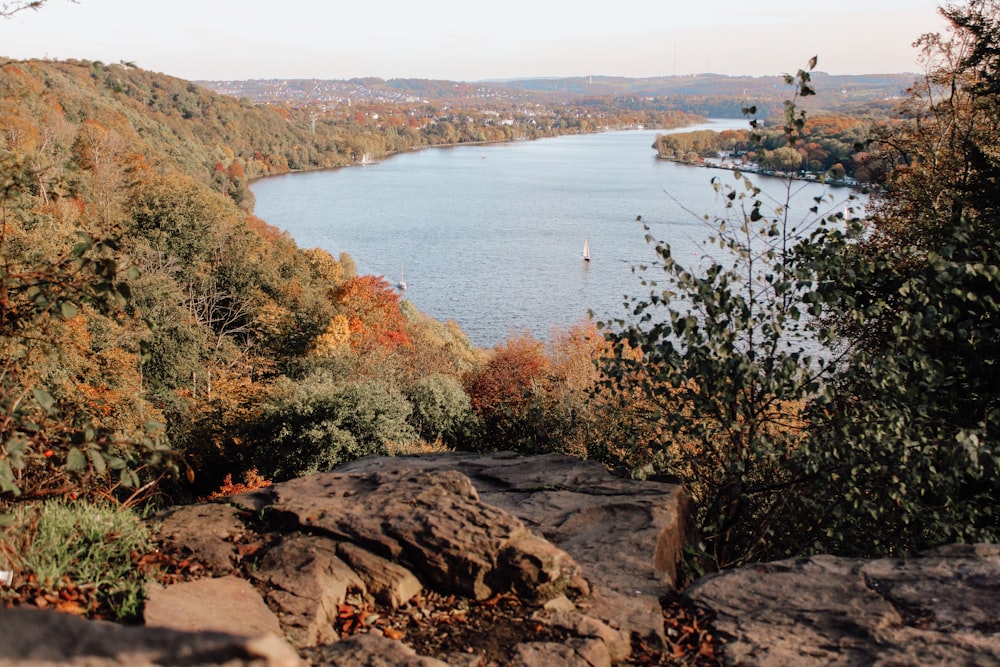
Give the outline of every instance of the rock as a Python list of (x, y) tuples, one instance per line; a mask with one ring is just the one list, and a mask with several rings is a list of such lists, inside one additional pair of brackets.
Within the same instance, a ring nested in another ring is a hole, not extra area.
[(0, 666), (37, 667), (119, 667), (126, 665), (137, 667), (304, 667), (303, 661), (285, 641), (273, 635), (265, 635), (251, 638), (215, 632), (186, 632), (165, 628), (135, 626), (127, 627), (105, 622), (84, 620), (70, 615), (47, 610), (23, 609), (0, 609)]
[(338, 665), (354, 667), (449, 667), (448, 664), (432, 658), (420, 656), (410, 648), (398, 641), (392, 640), (376, 634), (364, 634), (355, 636), (309, 651), (313, 664), (320, 665)]
[(516, 647), (515, 654), (516, 666), (521, 667), (549, 667), (556, 664), (562, 667), (611, 667), (611, 661), (606, 648), (600, 641), (571, 639), (565, 644), (546, 642), (533, 642), (520, 644)]
[(292, 535), (270, 550), (261, 561), (252, 576), (268, 588), (267, 599), (278, 612), (281, 623), (289, 637), (298, 647), (308, 647), (336, 640), (339, 636), (333, 625), (338, 616), (338, 606), (344, 602), (350, 592), (357, 591), (364, 595), (365, 585), (362, 579), (345, 563), (337, 557), (337, 543), (321, 536)]
[[(247, 570), (277, 616), (286, 635), (298, 648), (324, 654), (374, 642), (379, 646), (397, 645), (388, 640), (338, 638), (338, 605), (361, 605), (364, 598), (393, 608), (403, 605), (426, 587), (446, 595), (466, 595), (480, 600), (507, 593), (541, 604), (555, 599), (538, 621), (557, 625), (569, 638), (563, 647), (576, 664), (602, 665), (628, 657), (633, 633), (652, 646), (665, 643), (659, 598), (673, 583), (684, 534), (686, 498), (676, 485), (618, 479), (598, 464), (556, 455), (538, 456), (450, 454), (361, 460), (331, 472), (290, 481), (228, 499), (236, 508), (216, 504), (176, 510), (164, 516), (163, 527), (172, 543), (212, 562), (214, 570), (239, 561), (232, 541), (244, 532), (267, 531), (267, 536), (246, 535), (259, 548)], [(525, 648), (525, 655), (549, 655), (554, 647)], [(469, 667), (477, 664), (477, 655), (452, 656)]]
[(545, 611), (536, 616), (537, 620), (543, 621), (568, 631), (574, 637), (601, 642), (604, 647), (610, 661), (622, 661), (631, 654), (631, 641), (630, 632), (625, 632), (612, 628), (594, 617), (575, 611), (566, 613)]
[(269, 633), (282, 637), (283, 633), (277, 618), (269, 609), (255, 588), (247, 580), (231, 576), (210, 578), (175, 584), (167, 588), (156, 586), (149, 589), (144, 608), (144, 620), (147, 626), (158, 626), (187, 631), (213, 631), (236, 635), (253, 636)]
[(237, 509), (229, 505), (214, 503), (206, 503), (195, 505), (181, 506), (169, 509), (155, 516), (151, 521), (158, 536), (169, 546), (186, 548), (196, 555), (209, 569), (218, 574), (227, 574), (232, 571), (237, 561), (237, 550), (232, 540), (246, 531)]
[(498, 592), (531, 590), (537, 596), (587, 592), (577, 564), (562, 550), (541, 546), (536, 537), (514, 516), (479, 501), (478, 494), (466, 476), (453, 471), (419, 471), (401, 466), (396, 469), (354, 474), (330, 473), (313, 475), (269, 487), (265, 508), (282, 515), (292, 515), (299, 524), (339, 541), (351, 542), (389, 560), (404, 563), (421, 581), (439, 588), (483, 600)]
[(410, 600), (422, 590), (422, 584), (411, 572), (399, 565), (379, 557), (351, 543), (342, 543), (337, 545), (337, 553), (364, 582), (372, 599), (379, 604), (393, 608), (397, 608)]
[(721, 655), (727, 665), (825, 665), (829, 664), (956, 665), (1000, 665), (1000, 547), (983, 545), (956, 545), (908, 559), (862, 560), (824, 556), (787, 560), (741, 568), (700, 579), (685, 592), (692, 601), (715, 611), (714, 629), (722, 640)]
[(428, 471), (458, 471), (468, 478), (483, 502), (510, 513), (551, 543), (571, 556), (591, 585), (595, 585), (590, 613), (601, 619), (635, 631), (652, 646), (665, 645), (659, 598), (675, 584), (687, 534), (688, 498), (680, 486), (661, 482), (624, 479), (610, 474), (601, 463), (555, 454), (524, 456), (506, 453), (484, 455), (455, 453), (397, 457), (371, 457), (339, 466), (338, 473), (364, 473), (395, 470), (403, 466)]
[(562, 644), (547, 642), (520, 643), (516, 648), (515, 654), (518, 667), (547, 667), (553, 665), (558, 665), (566, 667), (589, 667), (584, 659), (576, 654), (572, 647)]
[(508, 453), (482, 455), (454, 453), (398, 457), (371, 457), (343, 465), (336, 470), (341, 473), (372, 472), (405, 468), (458, 471), (467, 477), (483, 502), (508, 512), (568, 554), (583, 567), (589, 580), (619, 591), (641, 591), (657, 596), (677, 583), (677, 568), (682, 556), (686, 533), (688, 499), (680, 485), (625, 479), (610, 474), (602, 464), (561, 455), (522, 456)]

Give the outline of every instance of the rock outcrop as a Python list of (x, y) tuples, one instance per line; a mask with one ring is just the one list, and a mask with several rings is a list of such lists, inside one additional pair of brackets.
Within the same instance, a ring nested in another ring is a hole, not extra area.
[(907, 559), (864, 560), (819, 556), (760, 564), (705, 577), (687, 589), (686, 596), (715, 613), (714, 625), (725, 664), (746, 666), (817, 665), (889, 665), (917, 667), (927, 665), (1000, 665), (1000, 545), (951, 545)]
[(207, 631), (192, 632), (156, 627), (128, 627), (101, 621), (88, 621), (63, 613), (31, 609), (0, 609), (0, 666), (37, 667), (209, 667), (306, 667), (304, 663), (292, 647), (276, 634), (266, 634), (255, 637)]
[[(509, 597), (533, 610), (500, 633), (489, 626), (479, 635), (501, 643), (512, 626), (533, 628), (517, 635), (501, 664), (525, 667), (552, 665), (603, 667), (626, 662), (634, 645), (671, 650), (671, 638), (665, 634), (660, 597), (672, 588), (685, 537), (686, 497), (676, 485), (618, 479), (598, 465), (560, 456), (450, 455), (362, 459), (339, 469), (207, 504), (173, 508), (155, 519), (160, 537), (176, 551), (203, 563), (209, 577), (151, 589), (145, 608), (147, 627), (123, 627), (50, 613), (22, 610), (0, 611), (0, 665), (214, 665), (268, 667), (320, 664), (425, 667), (484, 667), (484, 661), (465, 643), (421, 656), (393, 626), (366, 625), (375, 609), (423, 614), (429, 609), (411, 601), (464, 596), (488, 606)], [(858, 560), (820, 556), (755, 565), (702, 578), (683, 594), (710, 612), (719, 659), (727, 665), (929, 664), (1000, 665), (1000, 547), (955, 545), (909, 559)], [(370, 634), (341, 632), (355, 609)], [(447, 611), (461, 619), (465, 612), (457, 606)]]
[[(159, 535), (174, 547), (202, 561), (214, 578), (150, 591), (146, 623), (190, 630), (193, 618), (226, 619), (205, 627), (232, 630), (233, 626), (257, 630), (273, 622), (293, 645), (315, 660), (355, 660), (360, 647), (393, 646), (394, 651), (380, 651), (379, 664), (426, 664), (410, 650), (401, 651), (387, 638), (340, 637), (336, 627), (341, 607), (361, 600), (395, 609), (426, 589), (481, 600), (505, 594), (540, 606), (533, 622), (546, 625), (566, 641), (532, 641), (511, 651), (524, 665), (541, 665), (558, 653), (572, 664), (610, 664), (629, 655), (633, 634), (656, 646), (664, 643), (659, 597), (674, 584), (684, 541), (686, 497), (677, 485), (616, 478), (598, 464), (556, 455), (537, 456), (448, 454), (413, 457), (378, 457), (355, 462), (334, 471), (287, 482), (215, 503), (174, 508), (158, 517)], [(248, 557), (254, 567), (242, 568), (261, 594), (261, 603), (233, 605), (224, 594), (198, 593), (196, 585), (222, 590)]]

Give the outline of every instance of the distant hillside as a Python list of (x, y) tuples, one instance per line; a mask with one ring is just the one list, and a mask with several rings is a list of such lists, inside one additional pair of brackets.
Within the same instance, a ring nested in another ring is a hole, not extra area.
[[(528, 91), (585, 96), (609, 96), (631, 95), (657, 97), (682, 96), (730, 96), (734, 97), (787, 95), (788, 87), (782, 75), (758, 77), (709, 74), (636, 78), (602, 76), (508, 80), (503, 82), (503, 87)], [(834, 94), (858, 101), (871, 101), (901, 96), (917, 76), (913, 74), (858, 75), (832, 75), (816, 71), (812, 76), (819, 95)]]
[[(500, 80), (465, 82), (419, 79), (394, 79), (366, 78), (345, 80), (283, 79), (198, 82), (213, 90), (257, 102), (309, 103), (329, 101), (341, 103), (390, 102), (458, 105), (494, 109), (521, 104), (595, 106), (622, 109), (674, 110), (709, 116), (738, 116), (743, 105), (753, 104), (765, 112), (779, 111), (790, 91), (782, 76), (740, 77), (711, 74), (634, 78), (601, 76)], [(812, 74), (818, 95), (805, 105), (808, 109), (840, 113), (851, 113), (889, 107), (889, 101), (900, 97), (916, 78), (914, 74), (854, 75), (831, 75), (820, 72)]]

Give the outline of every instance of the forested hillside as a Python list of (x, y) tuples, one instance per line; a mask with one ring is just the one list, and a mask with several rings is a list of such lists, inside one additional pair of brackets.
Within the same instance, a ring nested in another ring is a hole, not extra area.
[[(171, 462), (197, 484), (188, 492), (165, 476), (161, 485), (183, 495), (217, 485), (224, 472), (235, 472), (283, 428), (278, 413), (320, 384), (349, 404), (334, 416), (339, 445), (354, 455), (419, 441), (405, 396), (426, 377), (459, 377), (479, 355), (456, 325), (437, 323), (402, 305), (385, 280), (355, 275), (351, 258), (298, 248), (292, 239), (253, 216), (247, 178), (295, 167), (319, 167), (350, 163), (350, 132), (316, 134), (272, 109), (245, 104), (176, 79), (120, 65), (27, 62), (5, 64), (0, 72), (0, 154), (2, 181), (0, 244), (3, 441), (0, 457), (0, 489), (7, 500), (49, 495), (125, 493), (160, 478), (164, 463)], [(275, 429), (262, 433), (260, 419)]]
[[(594, 362), (602, 344), (591, 326), (558, 335), (548, 348), (529, 338), (514, 339), (492, 352), (475, 349), (454, 323), (440, 323), (420, 314), (379, 277), (355, 275), (352, 258), (298, 247), (290, 237), (255, 217), (247, 180), (258, 175), (345, 165), (422, 145), (467, 140), (494, 140), (596, 129), (589, 121), (562, 122), (552, 116), (497, 125), (494, 114), (470, 111), (456, 124), (426, 111), (415, 115), (380, 104), (301, 109), (257, 105), (216, 94), (187, 82), (120, 63), (11, 61), (0, 69), (2, 160), (3, 359), (4, 452), (0, 456), (3, 501), (73, 494), (138, 501), (156, 491), (175, 501), (213, 491), (229, 473), (239, 480), (249, 470), (276, 480), (319, 470), (368, 454), (442, 447), (556, 449), (586, 455), (589, 447), (611, 448), (614, 437), (593, 428), (601, 399), (587, 399), (598, 373)], [(689, 123), (687, 114), (644, 115), (626, 111), (623, 122)]]

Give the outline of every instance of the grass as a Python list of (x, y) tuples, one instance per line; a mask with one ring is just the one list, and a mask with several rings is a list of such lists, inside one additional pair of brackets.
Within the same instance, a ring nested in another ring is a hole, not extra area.
[(55, 590), (69, 586), (85, 586), (96, 590), (99, 601), (120, 621), (138, 618), (148, 578), (134, 567), (134, 554), (146, 553), (152, 544), (147, 528), (136, 514), (123, 507), (59, 500), (52, 500), (37, 505), (18, 508), (12, 525), (5, 530), (0, 545), (0, 569), (12, 570), (21, 582), (30, 578), (42, 589)]

